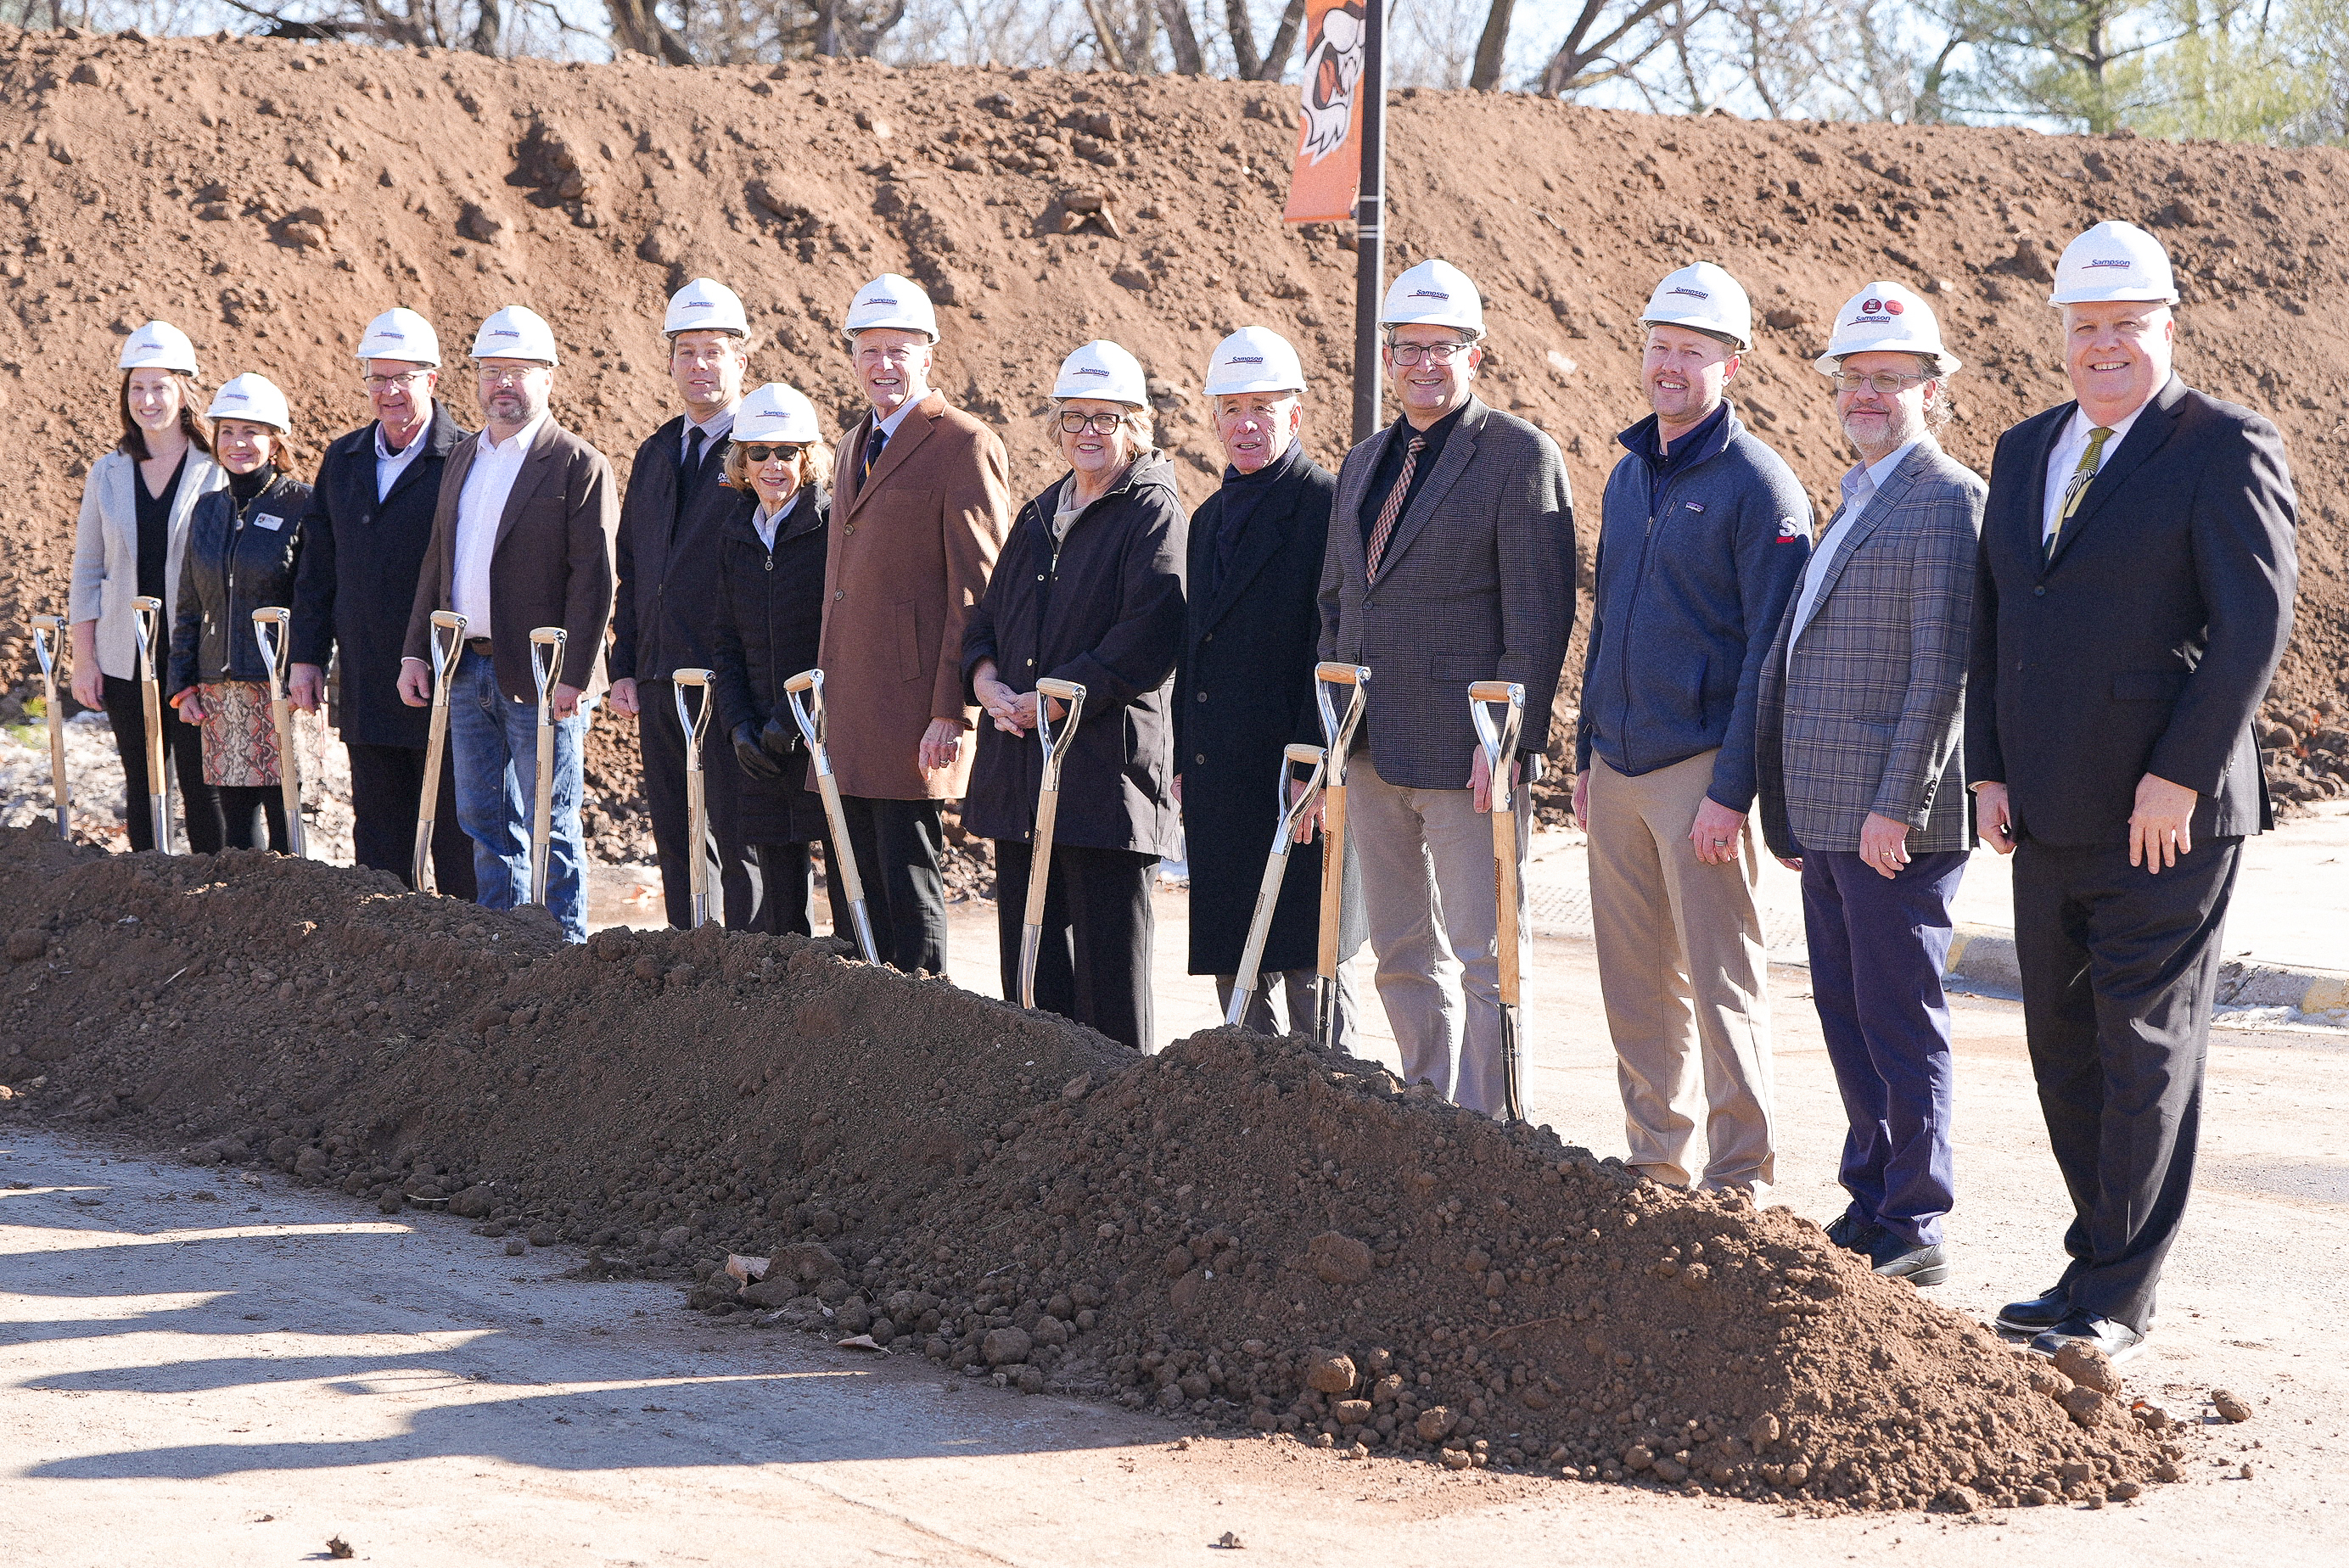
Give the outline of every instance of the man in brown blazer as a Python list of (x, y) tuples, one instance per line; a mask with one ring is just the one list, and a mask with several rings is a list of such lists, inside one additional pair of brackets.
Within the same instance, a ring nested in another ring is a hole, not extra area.
[(844, 326), (870, 412), (845, 435), (835, 475), (820, 659), (826, 675), (829, 745), (854, 853), (866, 891), (876, 947), (884, 960), (906, 972), (947, 970), (941, 801), (962, 798), (969, 774), (974, 709), (966, 706), (960, 665), (967, 622), (987, 586), (1009, 522), (1008, 460), (997, 435), (928, 386), (937, 331), (931, 302), (910, 280), (885, 273), (858, 292)]
[(471, 348), (485, 428), (456, 445), (443, 469), (432, 535), (422, 563), (398, 686), (404, 701), (420, 707), (431, 701), (429, 616), (450, 609), (466, 618), (466, 645), (450, 685), (450, 754), (460, 820), (474, 843), (478, 902), (487, 908), (512, 908), (529, 897), (531, 824), (536, 774), (537, 692), (528, 636), (534, 627), (561, 625), (568, 634), (551, 700), (555, 733), (547, 903), (570, 942), (585, 940), (585, 851), (581, 828), (582, 746), (588, 716), (603, 686), (604, 644), (614, 595), (613, 546), (619, 496), (605, 457), (555, 421), (547, 407), (557, 356), (551, 329), (534, 312), (511, 304), (486, 320)]

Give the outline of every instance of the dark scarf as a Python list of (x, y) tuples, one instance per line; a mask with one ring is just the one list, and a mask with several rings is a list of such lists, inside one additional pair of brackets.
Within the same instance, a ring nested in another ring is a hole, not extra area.
[(1253, 473), (1245, 474), (1227, 465), (1223, 477), (1222, 511), (1214, 542), (1213, 578), (1207, 587), (1207, 598), (1212, 599), (1222, 586), (1237, 559), (1247, 522), (1274, 487), (1306, 459), (1301, 440), (1293, 440), (1280, 457)]

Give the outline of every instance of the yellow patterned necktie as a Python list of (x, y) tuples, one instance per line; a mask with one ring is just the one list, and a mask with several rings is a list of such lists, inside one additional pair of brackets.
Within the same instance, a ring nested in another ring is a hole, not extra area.
[(2045, 556), (2052, 559), (2064, 529), (2077, 510), (2086, 489), (2098, 470), (2102, 449), (2113, 432), (2110, 428), (2095, 427), (2091, 429), (2087, 445), (2065, 488), (2064, 504), (2058, 515), (2054, 531), (2048, 535), (2044, 548)]

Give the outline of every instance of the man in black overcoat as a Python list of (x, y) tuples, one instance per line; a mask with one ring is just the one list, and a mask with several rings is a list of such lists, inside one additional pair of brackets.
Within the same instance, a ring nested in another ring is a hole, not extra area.
[(2152, 236), (2130, 224), (2103, 222), (2066, 247), (2050, 302), (2062, 307), (2065, 363), (2075, 398), (2013, 427), (1998, 442), (1982, 531), (1965, 728), (1982, 841), (2013, 855), (2015, 930), (2030, 1060), (2073, 1213), (2064, 1241), (2070, 1263), (2053, 1288), (2003, 1308), (1997, 1324), (2047, 1356), (2082, 1341), (2119, 1360), (2138, 1350), (2153, 1322), (2159, 1270), (2178, 1229), (2191, 1181), (2220, 935), (2244, 838), (2273, 825), (2251, 723), (2291, 634), (2297, 507), (2278, 430), (2260, 415), (2189, 388), (2172, 373), (2174, 284), (2168, 260)]
[[(420, 315), (396, 307), (370, 322), (357, 352), (375, 420), (335, 440), (322, 459), (306, 515), (292, 611), (289, 695), (305, 711), (315, 711), (323, 696), (327, 665), (337, 664), (336, 720), (351, 764), (356, 862), (411, 881), (430, 709), (409, 707), (397, 693), (403, 646), (422, 561), (431, 537), (442, 469), (450, 451), (467, 435), (435, 396), (440, 359), (436, 332)], [(471, 902), (476, 895), (472, 847), (457, 817), (453, 769), (444, 765), (440, 775), (431, 854), (437, 892)]]
[[(1219, 1006), (1227, 1008), (1278, 817), (1284, 748), (1292, 742), (1322, 743), (1312, 683), (1319, 626), (1317, 597), (1335, 479), (1307, 454), (1299, 438), (1305, 378), (1294, 346), (1267, 327), (1245, 327), (1216, 346), (1204, 385), (1227, 461), (1223, 485), (1193, 516), (1188, 538), (1187, 621), (1174, 708), (1177, 780), (1190, 879), (1190, 973), (1216, 976)], [(1288, 1031), (1312, 1035), (1323, 841), (1293, 845), (1245, 1025), (1261, 1033), (1278, 1033), (1272, 995), (1284, 995)], [(1344, 1050), (1352, 1043), (1356, 1001), (1350, 973), (1340, 964), (1336, 1044)], [(1361, 940), (1358, 887), (1350, 876), (1340, 954), (1349, 955)]]

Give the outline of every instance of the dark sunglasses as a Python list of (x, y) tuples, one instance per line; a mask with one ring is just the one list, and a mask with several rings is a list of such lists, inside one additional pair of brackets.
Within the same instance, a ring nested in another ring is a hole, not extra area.
[(807, 449), (804, 445), (791, 444), (772, 445), (745, 445), (739, 448), (747, 461), (754, 465), (761, 465), (777, 457), (787, 462), (797, 462), (804, 454)]

